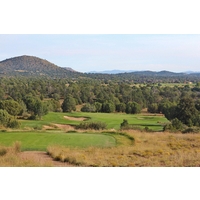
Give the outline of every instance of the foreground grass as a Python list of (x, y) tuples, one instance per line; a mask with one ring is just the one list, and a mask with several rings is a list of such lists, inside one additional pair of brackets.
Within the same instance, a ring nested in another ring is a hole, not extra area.
[(57, 145), (66, 147), (75, 147), (84, 148), (92, 146), (97, 147), (111, 147), (116, 145), (116, 139), (111, 135), (104, 133), (106, 134), (90, 133), (75, 133), (53, 132), (1, 132), (0, 135), (0, 143), (1, 145), (10, 146), (16, 141), (22, 142), (21, 143), (21, 147), (22, 151), (29, 150), (45, 151), (47, 150), (47, 146), (52, 145)]
[(162, 166), (183, 167), (191, 167), (200, 166), (200, 135), (194, 134), (189, 134), (185, 135), (181, 134), (161, 133), (147, 133), (141, 132), (129, 131), (128, 134), (135, 138), (135, 143), (128, 145), (122, 145), (105, 149), (92, 147), (84, 149), (68, 148), (64, 148), (57, 146), (52, 146), (48, 147), (48, 152), (54, 159), (59, 160), (64, 162), (66, 161), (76, 165), (83, 166), (122, 166), (126, 167), (135, 166), (151, 166), (158, 167)]
[(44, 116), (43, 116), (42, 120), (20, 120), (21, 124), (21, 128), (23, 128), (23, 129), (27, 127), (37, 129), (42, 129), (42, 125), (62, 124), (77, 125), (81, 123), (81, 121), (77, 121), (73, 120), (65, 119), (64, 116), (76, 117), (77, 118), (81, 117), (85, 117), (87, 122), (94, 121), (98, 121), (106, 123), (108, 129), (113, 129), (118, 130), (120, 129), (120, 125), (123, 121), (123, 119), (129, 120), (128, 121), (128, 123), (144, 129), (146, 127), (155, 131), (162, 131), (163, 129), (163, 125), (169, 121), (163, 116), (157, 115), (135, 114), (134, 116), (133, 114), (115, 113), (85, 113), (81, 112), (67, 113), (61, 113), (51, 112)]
[(12, 146), (9, 147), (0, 145), (0, 166), (3, 167), (49, 167), (53, 166), (52, 163), (48, 162), (41, 162), (40, 160), (36, 160), (34, 157), (24, 158), (20, 156), (20, 151), (21, 151), (20, 147), (20, 143), (19, 142), (15, 142)]

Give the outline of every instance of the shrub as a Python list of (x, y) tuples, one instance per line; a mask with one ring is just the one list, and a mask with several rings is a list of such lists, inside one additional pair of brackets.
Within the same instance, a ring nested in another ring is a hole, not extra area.
[(10, 128), (20, 128), (20, 122), (16, 120), (10, 120), (7, 126)]
[(128, 127), (128, 125), (129, 125), (127, 120), (125, 119), (123, 119), (123, 121), (120, 125), (121, 130), (122, 129)]
[(165, 125), (163, 130), (166, 131), (176, 132), (179, 131), (183, 131), (187, 126), (182, 123), (181, 121), (176, 118), (172, 120), (171, 123), (172, 124), (167, 124)]
[(42, 127), (40, 125), (36, 125), (32, 128), (34, 128), (34, 130), (42, 130)]
[(28, 120), (36, 120), (36, 115), (32, 115), (28, 117)]
[(6, 110), (4, 110), (0, 109), (0, 124), (6, 127), (7, 127), (7, 125), (9, 122), (11, 118), (11, 114), (10, 116)]
[(153, 130), (146, 126), (145, 125), (144, 131), (147, 132), (153, 132)]
[(101, 130), (102, 128), (102, 130), (106, 128), (106, 124), (102, 122), (84, 122), (76, 126), (77, 129), (85, 129), (83, 130), (90, 129)]
[(127, 103), (125, 112), (128, 114), (134, 114), (142, 112), (141, 111), (141, 105), (135, 102), (130, 102), (128, 103)]
[(7, 153), (7, 149), (3, 147), (1, 148), (0, 149), (0, 156), (2, 156), (6, 154)]
[(96, 108), (95, 105), (93, 105), (88, 103), (84, 105), (81, 109), (82, 112), (96, 112)]
[(4, 126), (5, 127), (14, 128), (18, 128), (20, 127), (20, 123), (9, 114), (7, 114), (9, 113), (5, 110), (0, 109), (0, 125)]
[(192, 127), (189, 127), (186, 129), (181, 132), (183, 133), (200, 133), (200, 128), (198, 127), (194, 127), (196, 126)]
[(142, 131), (142, 128), (139, 127), (131, 124), (128, 124), (128, 121), (125, 119), (123, 119), (123, 121), (120, 125), (120, 129), (123, 130), (137, 130)]
[(158, 106), (158, 104), (156, 103), (151, 103), (153, 104), (148, 105), (148, 112), (153, 113), (159, 113)]

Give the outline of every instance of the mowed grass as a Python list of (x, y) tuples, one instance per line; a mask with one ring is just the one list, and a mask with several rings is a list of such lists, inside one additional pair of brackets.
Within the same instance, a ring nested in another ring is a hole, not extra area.
[(91, 113), (81, 112), (65, 113), (51, 112), (46, 115), (42, 117), (42, 120), (22, 120), (20, 121), (22, 125), (21, 126), (22, 128), (29, 127), (38, 129), (45, 125), (58, 124), (62, 124), (77, 125), (81, 123), (81, 121), (80, 121), (65, 119), (64, 116), (77, 117), (77, 118), (82, 117), (88, 118), (84, 121), (92, 122), (93, 121), (98, 121), (106, 123), (107, 127), (107, 129), (114, 129), (118, 130), (120, 129), (120, 125), (123, 121), (123, 119), (129, 120), (128, 121), (128, 123), (139, 127), (143, 128), (147, 127), (155, 131), (162, 131), (163, 129), (163, 125), (167, 123), (168, 121), (164, 116), (158, 115), (134, 114), (136, 115), (131, 114), (117, 113)]
[[(123, 119), (129, 120), (128, 121), (128, 123), (142, 128), (145, 128), (146, 126), (151, 129), (155, 131), (162, 131), (163, 129), (163, 125), (167, 123), (168, 123), (168, 121), (164, 116), (158, 115), (149, 115), (149, 116), (145, 114), (134, 114), (114, 113), (87, 113), (79, 112), (76, 112), (72, 113), (66, 113), (65, 115), (73, 117), (85, 117), (89, 119), (86, 121), (100, 121), (106, 123), (108, 129), (114, 129), (118, 130), (120, 129), (120, 125), (123, 121)], [(74, 124), (78, 124), (81, 122), (69, 121), (66, 123), (74, 125)]]
[[(68, 124), (69, 120), (67, 120), (63, 117), (67, 115), (66, 113), (53, 112), (49, 112), (47, 115), (43, 116), (41, 120), (19, 120), (21, 124), (21, 128), (29, 127), (34, 128), (42, 128), (43, 125), (60, 124)], [(70, 123), (72, 123), (74, 122), (70, 121)], [(74, 123), (74, 124), (78, 124), (76, 123)]]
[(57, 145), (65, 147), (77, 147), (81, 148), (90, 147), (112, 147), (116, 145), (116, 139), (112, 136), (107, 134), (81, 133), (74, 133), (54, 132), (4, 132), (0, 133), (0, 145), (10, 146), (14, 144), (13, 143), (17, 141), (21, 142), (21, 145), (22, 151), (29, 150), (33, 150), (46, 151), (48, 146), (51, 145)]

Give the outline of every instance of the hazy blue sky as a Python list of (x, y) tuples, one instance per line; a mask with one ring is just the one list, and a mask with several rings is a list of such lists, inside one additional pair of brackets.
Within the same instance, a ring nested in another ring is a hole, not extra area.
[(112, 70), (116, 69), (121, 70), (149, 70), (156, 71), (167, 70), (176, 72), (189, 71), (200, 71), (200, 35), (190, 34), (191, 35), (170, 34), (166, 35), (160, 34), (143, 34), (139, 35), (135, 34), (86, 34), (59, 34), (55, 35), (51, 34), (0, 34), (0, 61), (12, 57), (27, 55), (36, 56), (49, 61), (61, 67), (70, 67), (77, 71), (84, 72), (95, 71)]

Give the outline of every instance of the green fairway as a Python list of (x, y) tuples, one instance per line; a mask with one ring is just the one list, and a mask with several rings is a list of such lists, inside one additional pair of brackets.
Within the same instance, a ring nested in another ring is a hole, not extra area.
[(22, 128), (27, 127), (38, 128), (42, 128), (42, 125), (57, 124), (62, 124), (77, 125), (81, 123), (81, 121), (80, 121), (65, 119), (64, 116), (77, 117), (86, 117), (88, 122), (93, 121), (97, 121), (104, 122), (107, 124), (107, 128), (110, 129), (114, 129), (118, 130), (120, 129), (120, 125), (123, 121), (123, 119), (129, 120), (128, 121), (128, 123), (143, 128), (147, 126), (149, 128), (155, 131), (162, 131), (163, 129), (163, 124), (168, 122), (168, 121), (164, 116), (156, 115), (149, 115), (151, 116), (140, 114), (136, 114), (114, 113), (91, 113), (81, 112), (67, 113), (51, 112), (46, 115), (42, 117), (42, 120), (21, 120)]
[(80, 124), (74, 121), (67, 120), (63, 117), (67, 115), (67, 113), (51, 112), (50, 111), (47, 115), (43, 116), (41, 120), (20, 120), (21, 124), (22, 129), (23, 128), (27, 127), (38, 128), (42, 128), (43, 125), (58, 124)]
[(3, 145), (10, 146), (16, 141), (21, 141), (22, 151), (27, 150), (37, 150), (46, 151), (46, 148), (50, 145), (56, 145), (70, 147), (82, 147), (80, 148), (92, 146), (99, 147), (111, 147), (116, 145), (116, 139), (110, 135), (104, 134), (81, 133), (74, 133), (54, 132), (1, 132), (0, 135), (0, 145)]
[[(123, 119), (129, 120), (128, 121), (128, 123), (142, 128), (147, 127), (155, 131), (162, 131), (163, 129), (163, 124), (167, 123), (168, 121), (164, 116), (156, 115), (147, 116), (142, 114), (134, 114), (114, 113), (90, 113), (77, 112), (73, 113), (67, 113), (64, 115), (75, 117), (84, 117), (89, 118), (88, 121), (99, 121), (104, 122), (107, 124), (107, 128), (110, 129), (114, 129), (118, 130), (120, 129), (120, 125), (123, 121)], [(78, 124), (81, 122), (73, 121), (68, 121), (67, 119), (67, 123), (70, 124)]]

